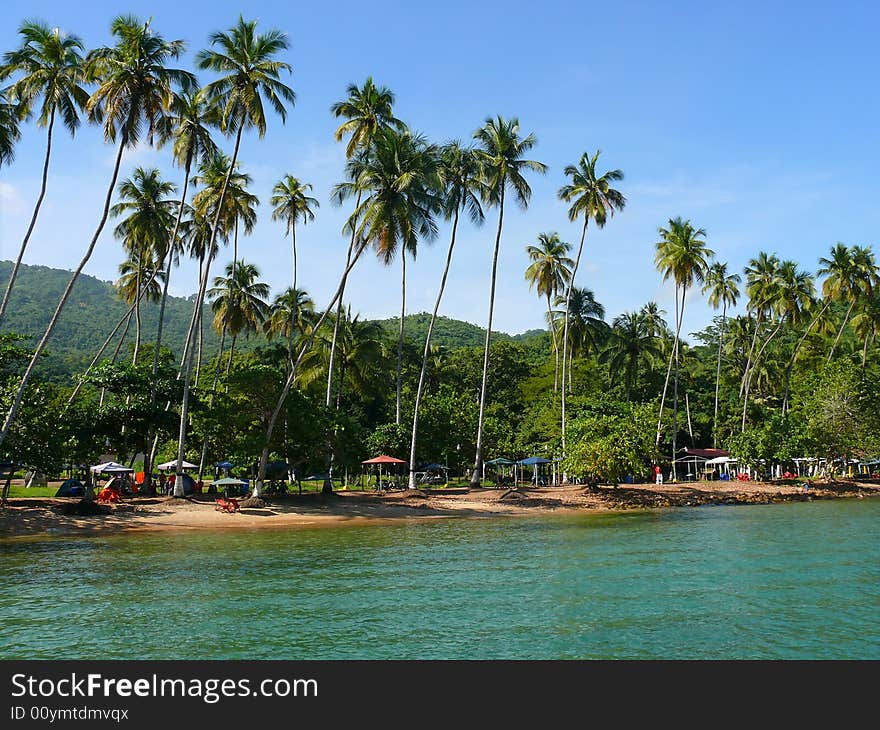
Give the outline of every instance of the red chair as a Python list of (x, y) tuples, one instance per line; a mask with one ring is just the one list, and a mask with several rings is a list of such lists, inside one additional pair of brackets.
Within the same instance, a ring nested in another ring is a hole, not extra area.
[(240, 507), (238, 501), (234, 498), (219, 498), (215, 500), (216, 504), (215, 510), (227, 513), (234, 513), (240, 511)]
[(107, 503), (116, 503), (120, 501), (120, 493), (112, 487), (104, 487), (98, 495), (97, 500), (98, 502)]

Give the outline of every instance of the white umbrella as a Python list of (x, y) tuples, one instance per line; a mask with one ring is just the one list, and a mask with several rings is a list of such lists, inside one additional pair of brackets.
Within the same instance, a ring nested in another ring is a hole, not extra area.
[(133, 472), (133, 469), (124, 466), (113, 461), (90, 467), (90, 471), (97, 473), (129, 473)]
[[(162, 470), (169, 469), (177, 467), (177, 460), (173, 460), (157, 465), (156, 469), (157, 468)], [(182, 463), (182, 468), (187, 469), (193, 469), (198, 468), (196, 465), (184, 460)]]

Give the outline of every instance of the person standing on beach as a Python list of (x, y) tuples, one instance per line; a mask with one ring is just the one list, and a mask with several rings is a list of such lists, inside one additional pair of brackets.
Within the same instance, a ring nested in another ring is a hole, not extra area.
[(660, 466), (655, 464), (654, 468), (655, 480), (655, 484), (659, 485), (663, 485), (663, 475)]

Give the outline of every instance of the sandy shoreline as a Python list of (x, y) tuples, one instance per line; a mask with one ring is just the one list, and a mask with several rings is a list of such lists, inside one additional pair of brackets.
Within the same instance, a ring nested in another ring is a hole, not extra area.
[(621, 510), (695, 506), (711, 504), (764, 504), (807, 500), (880, 496), (880, 483), (841, 481), (829, 483), (813, 483), (805, 494), (799, 484), (736, 482), (711, 482), (661, 485), (643, 484), (601, 488), (591, 491), (581, 486), (530, 488), (517, 490), (481, 489), (445, 494), (440, 491), (375, 493), (343, 490), (330, 497), (311, 494), (301, 496), (273, 497), (264, 508), (246, 508), (237, 514), (216, 512), (213, 498), (177, 499), (166, 497), (127, 499), (111, 508), (110, 514), (82, 516), (64, 514), (64, 508), (77, 503), (77, 499), (45, 498), (13, 498), (0, 513), (0, 538), (28, 536), (93, 536), (135, 531), (177, 531), (280, 528), (296, 529), (394, 521), (462, 517), (475, 518), (545, 514), (551, 512), (604, 512)]

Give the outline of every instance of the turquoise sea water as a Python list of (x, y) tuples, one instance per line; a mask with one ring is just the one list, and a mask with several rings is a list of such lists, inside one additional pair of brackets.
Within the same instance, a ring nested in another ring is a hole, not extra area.
[(880, 500), (843, 500), (766, 506), (693, 508), (618, 514), (475, 520), (454, 519), (310, 530), (126, 535), (104, 538), (0, 541), (0, 658), (263, 658), (270, 659), (400, 658), (880, 658)]

